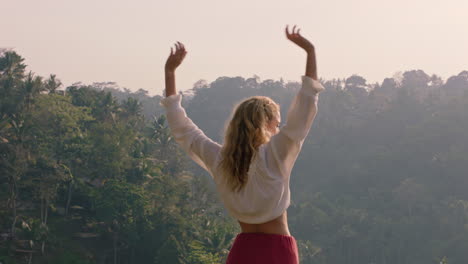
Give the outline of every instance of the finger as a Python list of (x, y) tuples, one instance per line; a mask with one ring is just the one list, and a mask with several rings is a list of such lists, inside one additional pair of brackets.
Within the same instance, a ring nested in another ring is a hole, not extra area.
[(300, 35), (300, 30), (302, 29), (298, 29), (297, 31), (297, 35)]
[(182, 43), (178, 42), (179, 44), (179, 54), (183, 54), (184, 52), (184, 48)]
[(296, 26), (295, 24), (292, 31), (292, 34), (297, 34), (295, 32)]
[(178, 44), (179, 48), (177, 52), (177, 57), (180, 58), (182, 57), (185, 52), (182, 47), (180, 43), (179, 46)]
[(180, 42), (181, 50), (181, 51), (183, 54), (186, 53), (185, 46), (181, 43)]
[(290, 33), (289, 32), (289, 27), (288, 29), (289, 25), (287, 25), (285, 29), (286, 36), (289, 37)]
[(174, 55), (173, 54), (173, 48), (171, 46), (170, 52), (170, 56)]

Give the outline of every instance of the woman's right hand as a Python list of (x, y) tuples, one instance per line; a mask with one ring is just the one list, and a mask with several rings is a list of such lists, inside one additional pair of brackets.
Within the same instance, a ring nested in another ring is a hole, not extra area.
[(166, 72), (174, 72), (177, 67), (181, 64), (187, 53), (183, 44), (179, 42), (178, 41), (175, 45), (176, 49), (174, 53), (173, 48), (171, 48), (171, 52), (166, 62), (165, 67)]
[(300, 34), (300, 29), (297, 29), (296, 31), (296, 26), (294, 26), (291, 33), (290, 34), (289, 29), (287, 25), (285, 31), (285, 32), (288, 39), (297, 45), (302, 48), (308, 53), (314, 52), (314, 47), (312, 43), (302, 36)]

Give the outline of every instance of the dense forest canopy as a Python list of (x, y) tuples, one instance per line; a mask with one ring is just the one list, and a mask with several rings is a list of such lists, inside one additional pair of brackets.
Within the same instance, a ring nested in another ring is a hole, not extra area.
[[(3, 50), (0, 57), (0, 263), (222, 263), (235, 236), (240, 231), (235, 220), (226, 215), (208, 175), (187, 158), (171, 138), (159, 101), (161, 96), (150, 97), (145, 89), (135, 92), (119, 88), (115, 83), (75, 84), (65, 88), (54, 74), (44, 78), (28, 71), (23, 58), (15, 52)], [(319, 98), (319, 112), (294, 168), (291, 179), (292, 204), (288, 211), (291, 232), (298, 239), (301, 263), (319, 264), (406, 263), (468, 263), (468, 132), (468, 70), (452, 76), (445, 81), (435, 74), (431, 76), (420, 70), (410, 70), (370, 85), (363, 76), (354, 75), (344, 79), (321, 80), (326, 88)], [(255, 95), (270, 96), (280, 104), (283, 118), (301, 83), (237, 77), (221, 77), (213, 82), (198, 81), (192, 90), (185, 92), (184, 102), (188, 115), (214, 140), (221, 142), (223, 129), (235, 104), (244, 98)]]

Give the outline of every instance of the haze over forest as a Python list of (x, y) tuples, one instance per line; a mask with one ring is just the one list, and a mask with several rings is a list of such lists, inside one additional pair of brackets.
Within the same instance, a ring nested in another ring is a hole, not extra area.
[[(14, 51), (2, 51), (0, 60), (0, 262), (12, 263), (219, 263), (224, 260), (234, 237), (240, 231), (236, 222), (225, 214), (209, 176), (187, 158), (171, 138), (159, 103), (161, 96), (151, 96), (143, 89), (135, 92), (118, 88), (114, 83), (62, 86), (59, 75), (42, 76), (34, 74), (34, 68), (26, 68), (27, 61)], [(364, 76), (352, 75), (344, 79), (321, 79), (326, 89), (320, 96), (318, 114), (291, 176), (292, 204), (288, 211), (291, 233), (298, 239), (301, 263), (325, 264), (400, 263), (416, 264), (439, 263), (468, 263), (468, 135), (468, 71), (462, 71), (444, 79), (418, 69), (402, 70), (401, 74), (376, 82), (368, 82)], [(255, 95), (270, 96), (280, 104), (283, 118), (300, 84), (293, 82), (222, 76), (211, 82), (198, 81), (193, 89), (184, 92), (184, 104), (190, 117), (214, 140), (221, 142), (222, 129), (234, 104), (243, 98)]]

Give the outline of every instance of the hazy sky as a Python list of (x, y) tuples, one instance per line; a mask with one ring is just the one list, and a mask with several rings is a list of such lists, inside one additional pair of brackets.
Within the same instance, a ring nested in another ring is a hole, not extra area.
[(327, 79), (348, 77), (353, 74), (359, 74), (371, 82), (379, 82), (399, 71), (421, 69), (430, 74), (437, 74), (445, 78), (468, 69), (468, 20), (466, 16), (468, 0), (395, 0), (391, 1), (369, 0), (324, 0), (318, 1), (282, 0), (196, 0), (169, 0), (165, 1), (153, 0), (86, 0), (72, 1), (68, 0), (10, 1), (1, 0), (0, 33), (0, 47), (13, 48), (25, 58), (28, 69), (39, 75), (47, 76), (53, 72), (66, 85), (81, 81), (87, 84), (104, 81), (113, 81), (134, 91), (140, 88), (146, 89), (152, 94), (160, 94), (164, 86), (164, 64), (172, 44), (178, 40), (184, 43), (188, 51), (187, 57), (177, 73), (177, 87), (181, 90), (190, 89), (197, 80), (204, 79), (210, 82), (221, 76), (237, 76), (250, 77), (256, 74), (263, 80), (270, 79), (300, 80), (300, 76), (304, 73), (305, 53), (286, 40), (283, 29), (286, 24), (299, 25), (302, 33), (314, 43), (317, 51), (319, 76)]

